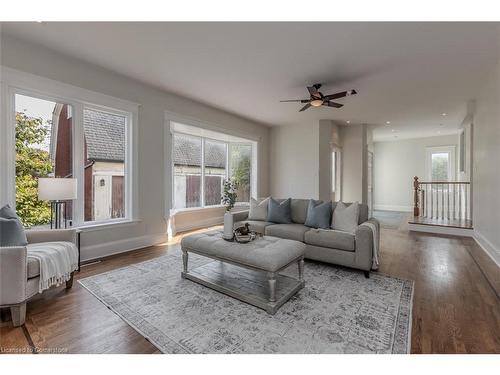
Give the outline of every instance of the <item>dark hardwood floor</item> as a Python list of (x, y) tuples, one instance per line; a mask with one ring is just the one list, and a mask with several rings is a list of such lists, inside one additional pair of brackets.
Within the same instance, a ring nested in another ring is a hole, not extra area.
[[(472, 239), (408, 232), (403, 226), (398, 229), (382, 229), (381, 242), (381, 272), (395, 276), (415, 280), (415, 292), (413, 306), (412, 339), (412, 353), (500, 353), (500, 285), (498, 269)], [(10, 321), (0, 322), (0, 348), (2, 352), (18, 351), (22, 352), (115, 353), (158, 353), (157, 349), (131, 327), (103, 305), (76, 282), (69, 292), (62, 287), (50, 290), (39, 296), (28, 304), (25, 328), (13, 328)], [(85, 266), (76, 277), (78, 279), (163, 255), (180, 240), (181, 236), (177, 236), (172, 243), (148, 248), (107, 258), (98, 263)]]

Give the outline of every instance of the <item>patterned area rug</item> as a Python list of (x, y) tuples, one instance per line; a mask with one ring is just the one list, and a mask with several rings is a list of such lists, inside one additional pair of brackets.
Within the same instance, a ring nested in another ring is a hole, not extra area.
[[(176, 247), (167, 255), (141, 263), (83, 279), (78, 281), (102, 302), (164, 353), (410, 353), (411, 315), (414, 282), (374, 273), (367, 280), (362, 272), (320, 263), (305, 261), (305, 287), (273, 316), (262, 310), (197, 284), (180, 276), (182, 264), (180, 248)], [(190, 268), (210, 262), (207, 258), (190, 255)], [(294, 274), (297, 270), (292, 266), (286, 273)]]

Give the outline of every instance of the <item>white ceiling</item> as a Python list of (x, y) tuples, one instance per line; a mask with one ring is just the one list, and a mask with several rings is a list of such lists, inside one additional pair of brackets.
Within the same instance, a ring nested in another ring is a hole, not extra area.
[[(455, 131), (465, 115), (466, 101), (474, 99), (486, 75), (498, 61), (499, 25), (495, 23), (185, 23), (3, 23), (4, 32), (123, 74), (155, 86), (269, 125), (310, 124), (319, 119), (328, 119), (375, 125), (375, 139), (379, 140), (442, 134)], [(317, 82), (325, 84), (321, 91), (325, 94), (355, 88), (360, 94), (337, 101), (346, 105), (341, 109), (315, 108), (299, 113), (300, 103), (279, 103), (281, 99), (307, 98), (306, 86)]]

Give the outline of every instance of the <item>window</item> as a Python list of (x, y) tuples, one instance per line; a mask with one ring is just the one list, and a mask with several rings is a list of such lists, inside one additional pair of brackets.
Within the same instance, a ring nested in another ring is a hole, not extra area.
[(432, 162), (431, 166), (432, 170), (432, 174), (431, 177), (432, 181), (448, 181), (449, 177), (448, 173), (449, 171), (449, 154), (442, 152), (432, 153)]
[(174, 166), (174, 208), (178, 209), (183, 208), (200, 207), (202, 203), (201, 199), (202, 155), (202, 139), (199, 137), (195, 137), (182, 134), (174, 134), (173, 140), (174, 146), (173, 150)]
[(230, 151), (229, 155), (230, 163), (230, 170), (232, 178), (237, 182), (237, 202), (242, 203), (247, 203), (250, 201), (251, 191), (251, 183), (252, 145), (248, 144), (234, 143), (236, 144), (230, 144)]
[[(8, 127), (5, 140), (0, 140), (6, 153), (1, 155), (16, 169), (5, 168), (5, 177), (10, 189), (2, 191), (8, 203), (15, 204), (18, 213), (26, 227), (49, 227), (51, 220), (50, 202), (38, 200), (38, 178), (72, 178), (76, 180), (77, 188), (77, 199), (67, 202), (66, 209), (63, 215), (71, 227), (132, 219), (132, 172), (131, 165), (132, 119), (137, 118), (137, 110), (136, 105), (74, 88), (67, 87), (60, 89), (41, 79), (33, 79), (34, 85), (38, 87), (35, 94), (28, 88), (7, 87), (7, 91), (15, 109), (15, 115), (7, 115), (8, 120), (12, 127)], [(93, 96), (107, 103), (116, 103), (119, 109), (87, 104)], [(46, 86), (58, 94), (39, 94), (41, 86)], [(15, 150), (15, 159), (9, 156), (9, 150)], [(61, 92), (65, 90), (69, 92), (67, 101)], [(82, 94), (82, 99), (78, 101), (78, 94)]]
[(227, 144), (209, 140), (205, 140), (204, 145), (204, 177), (203, 181), (204, 185), (204, 198), (205, 206), (221, 205), (221, 201), (223, 186), (223, 180), (227, 178)]
[(126, 217), (125, 197), (126, 193), (126, 177), (125, 172), (126, 154), (125, 150), (126, 146), (125, 140), (127, 120), (125, 116), (84, 107), (83, 114), (84, 138), (84, 220), (95, 222), (113, 219), (122, 219)]
[(256, 142), (249, 141), (219, 133), (176, 123), (172, 123), (173, 137), (172, 136), (173, 148), (172, 154), (173, 160), (173, 209), (179, 209), (216, 206), (221, 205), (221, 200), (223, 189), (223, 180), (231, 178), (237, 183), (237, 203), (244, 204), (249, 202), (252, 191), (252, 166), (253, 150)]
[(341, 179), (340, 181), (341, 173), (340, 175), (341, 167), (341, 151), (337, 146), (332, 146), (331, 157), (331, 198), (334, 202), (340, 200), (340, 185)]
[(441, 147), (431, 147), (427, 148), (427, 177), (430, 181), (437, 182), (446, 182), (455, 180), (456, 165), (455, 164), (455, 146), (443, 146)]
[[(16, 153), (15, 168), (16, 172), (15, 181), (15, 203), (17, 212), (26, 227), (44, 227), (50, 225), (51, 215), (49, 202), (38, 200), (38, 178), (73, 178), (73, 122), (71, 106), (30, 96), (15, 94), (15, 145)], [(63, 216), (68, 220), (72, 220), (72, 202), (68, 202)]]
[(336, 191), (336, 180), (337, 178), (336, 173), (337, 169), (336, 160), (336, 151), (332, 151), (331, 156), (332, 157), (331, 162), (332, 169), (331, 174), (332, 182), (331, 180), (332, 193), (335, 193)]

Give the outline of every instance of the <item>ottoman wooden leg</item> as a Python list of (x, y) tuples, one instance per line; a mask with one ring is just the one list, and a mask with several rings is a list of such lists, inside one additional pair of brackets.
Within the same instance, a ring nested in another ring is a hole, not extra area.
[(269, 302), (275, 302), (276, 300), (276, 277), (275, 273), (270, 273), (268, 274), (269, 292)]

